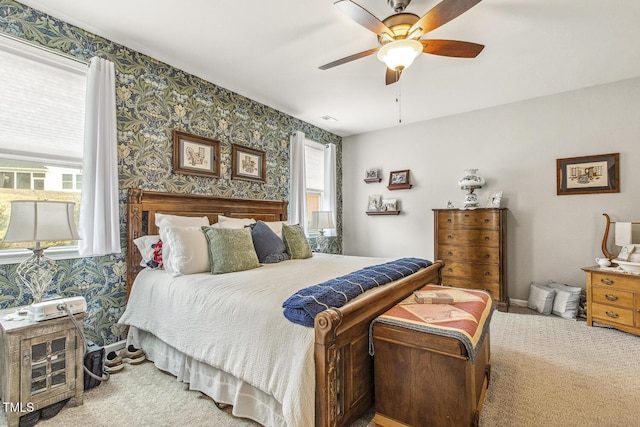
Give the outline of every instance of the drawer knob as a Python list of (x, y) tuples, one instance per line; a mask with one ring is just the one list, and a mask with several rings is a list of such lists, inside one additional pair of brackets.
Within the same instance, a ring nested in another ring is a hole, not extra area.
[(453, 222), (452, 221), (451, 218), (448, 218), (447, 221), (449, 223)]
[(489, 219), (485, 219), (484, 221), (485, 223), (489, 223), (491, 221)]
[(453, 238), (452, 235), (447, 235), (448, 240), (449, 239), (452, 239)]
[(488, 271), (487, 271), (483, 274), (486, 276), (490, 276), (492, 274)]
[(612, 285), (614, 283), (613, 280), (607, 279), (609, 278), (600, 279), (602, 280), (600, 281), (604, 284), (608, 285)]
[(453, 269), (452, 268), (448, 268), (447, 271), (449, 272), (453, 272)]
[(616, 313), (611, 311), (606, 311), (606, 315), (612, 318), (617, 318), (620, 316)]
[(618, 297), (612, 294), (606, 294), (605, 296), (607, 300), (612, 301), (617, 301), (618, 299)]
[(486, 241), (489, 241), (490, 239), (491, 238), (487, 236), (483, 239)]
[(485, 256), (483, 256), (487, 259), (490, 258), (490, 254), (485, 254)]
[(447, 255), (452, 256), (453, 254), (450, 250), (449, 252), (448, 250)]

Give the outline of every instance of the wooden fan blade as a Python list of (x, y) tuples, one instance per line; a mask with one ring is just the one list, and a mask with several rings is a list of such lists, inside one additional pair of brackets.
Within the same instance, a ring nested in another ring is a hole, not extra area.
[(407, 34), (410, 34), (412, 38), (417, 38), (424, 34), (429, 32), (443, 25), (457, 17), (471, 8), (482, 0), (443, 0), (424, 15), (410, 28)]
[(393, 84), (399, 81), (402, 71), (390, 70), (392, 69), (386, 68), (386, 73), (385, 77), (386, 85)]
[(449, 57), (470, 58), (474, 58), (483, 50), (484, 45), (469, 42), (450, 40), (419, 40), (423, 45), (423, 52), (425, 53)]
[(382, 22), (372, 14), (357, 4), (349, 0), (341, 0), (334, 3), (335, 6), (343, 13), (359, 24), (378, 35), (382, 36), (385, 32), (393, 40), (393, 32)]
[(338, 60), (332, 62), (319, 67), (319, 69), (324, 70), (356, 60), (370, 55), (378, 51), (381, 48), (375, 48), (369, 50), (354, 54)]

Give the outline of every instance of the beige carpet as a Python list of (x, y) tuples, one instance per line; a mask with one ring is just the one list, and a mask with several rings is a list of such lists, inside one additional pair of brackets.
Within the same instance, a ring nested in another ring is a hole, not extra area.
[[(482, 426), (593, 426), (604, 427), (640, 425), (640, 338), (610, 329), (587, 327), (584, 321), (568, 321), (558, 317), (496, 312), (491, 323), (492, 376), (480, 422)], [(258, 426), (252, 422), (235, 418), (227, 411), (219, 410), (211, 400), (197, 392), (188, 391), (185, 385), (177, 382), (173, 376), (160, 372), (150, 362), (137, 366), (127, 366), (123, 372), (112, 376), (112, 380), (86, 392), (84, 405), (77, 407), (66, 406), (55, 418), (40, 421), (37, 425), (42, 427), (97, 426), (214, 426), (219, 427)], [(356, 423), (354, 427), (373, 427), (372, 411)], [(6, 426), (6, 419), (1, 417), (0, 426)]]

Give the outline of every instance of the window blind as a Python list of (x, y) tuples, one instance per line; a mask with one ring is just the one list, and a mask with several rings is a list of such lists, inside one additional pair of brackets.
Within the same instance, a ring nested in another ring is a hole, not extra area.
[(86, 79), (86, 65), (58, 56), (53, 53), (4, 37), (0, 37), (0, 124), (0, 158), (31, 161), (51, 165), (61, 165), (81, 168), (83, 152), (84, 114)]
[(306, 184), (307, 190), (314, 190), (320, 192), (324, 191), (324, 151), (323, 153), (324, 146), (318, 143), (308, 141), (305, 145), (305, 164)]

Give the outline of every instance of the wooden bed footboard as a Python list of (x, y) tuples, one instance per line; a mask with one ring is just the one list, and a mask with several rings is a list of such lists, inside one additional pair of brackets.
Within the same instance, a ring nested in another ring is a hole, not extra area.
[(433, 265), (414, 274), (382, 288), (377, 288), (340, 308), (326, 310), (315, 317), (315, 347), (314, 351), (316, 379), (316, 427), (349, 426), (371, 407), (374, 402), (373, 358), (369, 354), (369, 327), (372, 320), (409, 295), (415, 290), (429, 283), (440, 284), (442, 261), (436, 261)]

